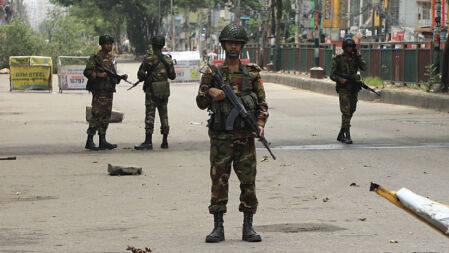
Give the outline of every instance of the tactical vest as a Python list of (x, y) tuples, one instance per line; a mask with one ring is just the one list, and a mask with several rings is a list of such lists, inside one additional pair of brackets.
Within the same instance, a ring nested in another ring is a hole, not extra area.
[[(158, 60), (156, 63), (148, 72), (148, 77), (145, 82), (143, 88), (146, 93), (151, 93), (155, 97), (161, 99), (167, 99), (170, 95), (170, 86), (168, 80), (168, 73), (169, 69), (165, 66), (168, 65), (163, 58), (160, 61), (158, 56)], [(166, 57), (165, 55), (161, 57)]]
[(347, 56), (343, 54), (342, 54), (337, 57), (341, 57), (338, 62), (339, 71), (338, 75), (344, 78), (349, 80), (346, 84), (342, 84), (338, 82), (337, 81), (336, 89), (338, 93), (341, 90), (345, 90), (354, 93), (356, 93), (360, 91), (361, 87), (357, 85), (357, 81), (361, 81), (360, 75), (357, 74), (358, 69), (358, 65), (352, 65), (354, 60), (354, 56), (348, 63)]
[[(225, 131), (225, 124), (228, 117), (232, 109), (232, 105), (227, 98), (220, 101), (212, 101), (209, 108), (210, 118), (208, 121), (208, 126), (211, 130), (220, 131)], [(237, 97), (239, 97), (247, 110), (253, 119), (256, 119), (258, 97), (250, 88), (250, 79), (248, 70), (246, 64), (241, 64), (242, 68), (241, 70), (243, 74), (242, 84), (242, 91), (236, 93)], [(224, 72), (221, 64), (217, 68), (222, 77), (226, 85), (230, 85), (229, 72)], [(246, 129), (245, 121), (239, 116), (234, 123), (234, 129)], [(215, 86), (218, 85), (214, 83), (213, 86), (215, 88), (221, 88)]]
[[(102, 91), (115, 92), (116, 85), (119, 81), (117, 79), (108, 75), (107, 77), (103, 78), (96, 78), (95, 80), (89, 79), (86, 85), (86, 89), (89, 91)], [(104, 67), (114, 72), (115, 74), (115, 66), (114, 66), (112, 61), (110, 61), (106, 58), (103, 58), (99, 52), (98, 54), (94, 55), (95, 65), (100, 64)], [(95, 68), (94, 71), (96, 71)]]

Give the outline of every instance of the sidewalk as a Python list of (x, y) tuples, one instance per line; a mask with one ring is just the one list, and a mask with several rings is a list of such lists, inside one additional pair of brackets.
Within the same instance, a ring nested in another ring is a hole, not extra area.
[[(406, 90), (387, 88), (381, 89), (381, 95), (380, 97), (366, 90), (362, 90), (359, 94), (359, 100), (371, 101), (374, 102), (394, 104), (411, 106), (445, 112), (449, 112), (449, 96), (440, 94), (427, 93), (420, 91)], [(297, 75), (276, 73), (262, 72), (261, 75), (264, 82), (268, 82), (281, 84), (298, 88), (328, 95), (337, 95), (335, 87), (335, 82), (327, 79), (314, 79)]]

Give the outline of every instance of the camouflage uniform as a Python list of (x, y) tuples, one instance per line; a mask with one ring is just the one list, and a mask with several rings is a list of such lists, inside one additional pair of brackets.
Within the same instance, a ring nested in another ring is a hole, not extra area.
[(137, 73), (139, 80), (145, 80), (144, 89), (146, 95), (145, 99), (146, 111), (145, 124), (146, 134), (152, 134), (154, 129), (155, 112), (157, 107), (161, 123), (161, 134), (168, 135), (169, 131), (168, 116), (168, 111), (167, 106), (170, 93), (168, 79), (175, 80), (176, 75), (171, 57), (164, 55), (162, 60), (159, 63), (159, 56), (153, 54), (145, 57)]
[[(240, 188), (241, 190), (239, 211), (256, 213), (258, 203), (255, 191), (256, 161), (255, 142), (250, 130), (245, 127), (243, 121), (237, 123), (237, 127), (232, 131), (225, 131), (223, 120), (227, 115), (220, 116), (217, 112), (214, 112), (214, 108), (231, 106), (229, 101), (226, 99), (217, 102), (212, 100), (208, 92), (209, 88), (219, 88), (212, 80), (212, 75), (205, 73), (202, 77), (197, 98), (197, 104), (200, 109), (208, 109), (213, 112), (209, 121), (209, 134), (211, 146), (210, 151), (210, 176), (212, 181), (211, 194), (211, 199), (209, 209), (209, 213), (226, 212), (226, 205), (228, 201), (228, 181), (231, 171), (231, 164), (233, 164), (234, 170), (240, 181)], [(268, 109), (265, 97), (265, 93), (260, 76), (260, 68), (254, 64), (245, 65), (241, 64), (238, 72), (230, 73), (225, 62), (219, 69), (221, 69), (223, 79), (227, 85), (232, 87), (236, 95), (240, 97), (248, 110), (253, 112), (259, 126), (265, 126), (268, 116)], [(254, 101), (254, 108), (248, 108), (246, 101), (250, 96)]]
[(115, 91), (115, 87), (118, 82), (116, 79), (109, 76), (102, 78), (95, 75), (101, 71), (96, 70), (96, 61), (102, 64), (106, 68), (115, 71), (112, 54), (106, 53), (103, 51), (99, 51), (98, 53), (90, 57), (83, 74), (88, 78), (88, 83), (86, 89), (93, 93), (92, 104), (92, 117), (89, 123), (89, 127), (87, 131), (87, 135), (95, 135), (97, 131), (99, 135), (105, 135), (108, 127), (112, 109), (113, 95)]
[(351, 87), (350, 82), (344, 84), (340, 83), (338, 79), (341, 77), (345, 78), (350, 77), (360, 80), (360, 76), (356, 75), (359, 69), (363, 71), (367, 69), (366, 63), (360, 55), (349, 55), (346, 53), (335, 56), (332, 63), (331, 75), (331, 79), (337, 83), (337, 91), (339, 94), (340, 108), (342, 115), (342, 129), (349, 129), (351, 125), (350, 124), (351, 119), (356, 109), (358, 99), (357, 98), (360, 87)]

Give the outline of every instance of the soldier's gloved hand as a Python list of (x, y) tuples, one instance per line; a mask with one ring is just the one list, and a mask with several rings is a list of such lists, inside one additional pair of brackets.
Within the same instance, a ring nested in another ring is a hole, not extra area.
[(226, 98), (226, 96), (224, 92), (220, 89), (214, 88), (209, 88), (208, 92), (211, 97), (216, 101), (220, 101)]
[(348, 80), (344, 78), (339, 78), (339, 82), (343, 84), (345, 84)]
[(122, 76), (121, 74), (121, 78), (125, 80), (127, 80), (128, 76), (127, 74), (123, 74)]
[[(260, 126), (259, 125), (260, 135), (261, 136), (265, 135), (264, 134), (264, 127)], [(257, 137), (257, 134), (254, 132), (252, 133), (254, 137)]]
[(99, 72), (101, 73), (97, 73), (96, 76), (102, 78), (103, 78), (107, 77), (107, 73), (105, 72)]

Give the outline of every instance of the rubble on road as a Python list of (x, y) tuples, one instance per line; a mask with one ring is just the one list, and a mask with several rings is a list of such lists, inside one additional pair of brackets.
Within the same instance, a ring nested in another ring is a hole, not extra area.
[(114, 165), (108, 164), (108, 172), (111, 176), (120, 175), (141, 175), (142, 171), (142, 169), (141, 167), (129, 166), (124, 166)]

